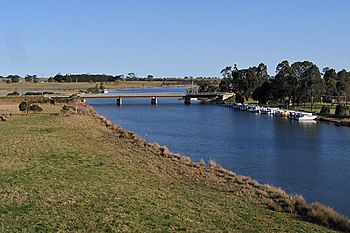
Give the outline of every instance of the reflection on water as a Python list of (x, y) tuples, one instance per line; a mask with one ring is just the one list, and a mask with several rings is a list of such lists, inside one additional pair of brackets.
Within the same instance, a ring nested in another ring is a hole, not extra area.
[[(231, 109), (213, 105), (194, 104), (189, 106), (183, 104), (183, 100), (173, 99), (159, 99), (159, 106), (152, 106), (149, 99), (125, 99), (123, 107), (117, 107), (114, 100), (89, 100), (90, 104), (100, 113), (122, 127), (132, 131), (151, 142), (157, 142), (162, 145), (168, 146), (172, 151), (181, 153), (190, 156), (194, 161), (214, 159), (220, 164), (240, 174), (250, 176), (263, 183), (268, 183), (282, 188), (291, 193), (298, 193), (304, 195), (308, 201), (320, 201), (349, 216), (350, 216), (350, 183), (349, 179), (350, 175), (350, 128), (318, 123), (297, 122), (284, 119), (277, 119), (264, 115), (235, 111)], [(170, 88), (164, 89), (159, 88), (155, 89), (136, 89), (122, 90), (126, 92), (139, 92), (143, 91), (152, 92), (171, 91), (184, 92), (184, 88)]]

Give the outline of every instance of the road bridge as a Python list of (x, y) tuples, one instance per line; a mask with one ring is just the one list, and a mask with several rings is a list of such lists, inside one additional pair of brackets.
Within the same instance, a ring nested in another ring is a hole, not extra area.
[(78, 95), (79, 97), (85, 99), (83, 100), (90, 99), (116, 99), (117, 101), (116, 100), (117, 105), (122, 105), (122, 101), (123, 99), (132, 98), (150, 98), (151, 100), (151, 104), (157, 104), (158, 100), (158, 98), (179, 98), (184, 99), (185, 104), (191, 104), (191, 99), (197, 98), (198, 99), (204, 99), (208, 100), (210, 99), (225, 100), (230, 97), (234, 95), (233, 93), (226, 93), (217, 92), (213, 93), (111, 93), (89, 94), (80, 94)]

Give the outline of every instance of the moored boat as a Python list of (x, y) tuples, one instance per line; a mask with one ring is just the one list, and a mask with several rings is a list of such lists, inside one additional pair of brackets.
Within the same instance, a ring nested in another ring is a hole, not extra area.
[(300, 112), (296, 112), (295, 116), (295, 120), (300, 121), (312, 121), (316, 120), (317, 116), (315, 116), (311, 113)]

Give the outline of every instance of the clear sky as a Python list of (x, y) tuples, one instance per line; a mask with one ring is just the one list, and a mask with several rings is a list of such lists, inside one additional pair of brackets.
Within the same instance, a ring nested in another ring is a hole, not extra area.
[(57, 1), (45, 0), (0, 0), (0, 75), (17, 74), (35, 74), (49, 76), (58, 73), (90, 73), (123, 74), (134, 72), (139, 75), (152, 74), (156, 76), (220, 76), (219, 71), (226, 66), (236, 63), (240, 68), (252, 66), (262, 62), (268, 65), (270, 74), (274, 74), (276, 65), (285, 58), (290, 61), (309, 60), (314, 62), (320, 67), (329, 66), (338, 69), (345, 68), (350, 70), (350, 0), (197, 0), (61, 0)]

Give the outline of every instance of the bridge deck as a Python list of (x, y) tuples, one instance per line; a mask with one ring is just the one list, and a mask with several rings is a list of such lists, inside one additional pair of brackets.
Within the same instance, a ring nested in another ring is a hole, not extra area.
[(205, 98), (216, 97), (220, 95), (221, 94), (215, 93), (197, 93), (199, 94), (185, 93), (122, 93), (104, 94), (100, 93), (102, 94), (84, 94), (78, 95), (82, 98), (88, 99), (91, 98), (150, 98), (154, 97), (161, 98), (183, 98), (187, 97), (192, 98)]

